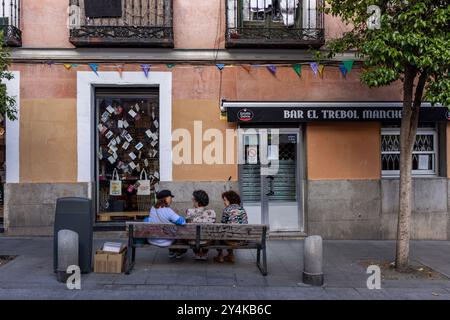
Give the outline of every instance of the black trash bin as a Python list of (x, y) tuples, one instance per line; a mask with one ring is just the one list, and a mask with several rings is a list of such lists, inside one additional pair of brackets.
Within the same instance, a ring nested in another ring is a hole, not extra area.
[(92, 201), (86, 198), (70, 197), (62, 198), (57, 199), (54, 228), (54, 272), (57, 272), (58, 264), (58, 244), (57, 239), (58, 231), (65, 229), (71, 230), (78, 233), (79, 237), (79, 266), (82, 273), (88, 273), (92, 271), (92, 258), (93, 236), (93, 214)]

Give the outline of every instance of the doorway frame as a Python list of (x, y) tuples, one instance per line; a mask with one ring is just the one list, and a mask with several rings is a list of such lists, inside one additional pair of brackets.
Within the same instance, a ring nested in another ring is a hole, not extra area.
[[(298, 230), (294, 231), (271, 231), (271, 233), (298, 233), (305, 234), (306, 218), (306, 207), (305, 203), (306, 195), (306, 159), (305, 126), (299, 123), (297, 127), (280, 124), (249, 125), (251, 124), (244, 125), (240, 124), (238, 126), (237, 142), (238, 176), (239, 189), (242, 190), (242, 171), (244, 151), (243, 148), (243, 136), (246, 130), (250, 129), (259, 130), (268, 130), (267, 134), (272, 130), (279, 130), (279, 134), (296, 133), (298, 138), (296, 151), (297, 153), (296, 180), (296, 192), (299, 224), (298, 225)], [(264, 185), (263, 180), (265, 176), (261, 176), (261, 199), (259, 203), (261, 210), (261, 223), (269, 223), (269, 213), (268, 209), (269, 201), (267, 200), (264, 201), (265, 195), (263, 198), (264, 190)], [(262, 209), (264, 205), (268, 205), (266, 209)]]

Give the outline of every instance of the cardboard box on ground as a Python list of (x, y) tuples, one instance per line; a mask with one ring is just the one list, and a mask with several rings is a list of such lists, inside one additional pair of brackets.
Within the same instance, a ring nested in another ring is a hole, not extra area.
[(120, 253), (116, 253), (108, 252), (101, 250), (97, 250), (94, 259), (94, 273), (122, 273), (125, 269), (125, 265), (127, 249), (125, 246)]

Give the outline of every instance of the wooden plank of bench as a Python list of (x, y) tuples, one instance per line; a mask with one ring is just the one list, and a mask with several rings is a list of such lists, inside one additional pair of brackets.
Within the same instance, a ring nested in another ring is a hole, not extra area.
[(126, 222), (127, 228), (131, 225), (133, 225), (133, 238), (144, 238), (167, 239), (177, 239), (196, 240), (196, 224), (187, 224), (182, 226), (171, 224), (154, 224), (142, 222)]
[(261, 241), (264, 230), (264, 225), (236, 224), (205, 224), (201, 225), (201, 229), (200, 240), (240, 240), (257, 241)]

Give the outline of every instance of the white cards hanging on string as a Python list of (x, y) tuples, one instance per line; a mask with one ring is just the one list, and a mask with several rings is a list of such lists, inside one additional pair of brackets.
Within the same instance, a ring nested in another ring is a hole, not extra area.
[(116, 145), (117, 143), (115, 139), (113, 139), (108, 143), (108, 147), (111, 148), (111, 147)]
[(108, 161), (112, 164), (114, 164), (116, 161), (115, 157), (111, 156), (109, 158), (108, 156)]
[(129, 163), (130, 168), (133, 170), (136, 168), (136, 164), (132, 161), (133, 162)]
[(125, 139), (129, 142), (131, 142), (133, 139), (131, 135), (129, 134), (128, 133), (125, 137)]
[(118, 120), (118, 128), (123, 128), (124, 126), (124, 121), (122, 120)]
[(134, 147), (138, 150), (141, 150), (142, 149), (144, 145), (140, 142)]
[(123, 145), (122, 146), (123, 149), (126, 150), (127, 150), (130, 144), (128, 143), (130, 142), (125, 141)]
[(132, 109), (127, 113), (134, 118), (136, 117), (137, 113)]
[(110, 114), (115, 113), (115, 110), (110, 104), (106, 109)]
[(148, 167), (149, 163), (147, 159), (144, 159), (144, 164), (147, 168)]
[(159, 124), (158, 120), (154, 120), (154, 122), (153, 122), (156, 128), (160, 127), (159, 126)]
[(132, 160), (135, 160), (136, 159), (136, 155), (132, 152), (131, 153), (130, 151), (129, 156)]
[(123, 126), (125, 129), (129, 127), (129, 123), (125, 120), (123, 122)]
[(136, 102), (135, 108), (138, 113), (140, 110), (139, 104), (137, 103)]
[(119, 136), (117, 136), (115, 140), (117, 144), (120, 144), (121, 142), (121, 140)]
[(153, 134), (153, 132), (149, 129), (145, 132), (146, 134), (149, 138), (152, 138)]
[(109, 139), (114, 135), (112, 131), (108, 131), (106, 134), (106, 138)]

